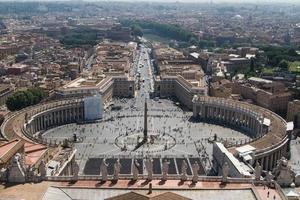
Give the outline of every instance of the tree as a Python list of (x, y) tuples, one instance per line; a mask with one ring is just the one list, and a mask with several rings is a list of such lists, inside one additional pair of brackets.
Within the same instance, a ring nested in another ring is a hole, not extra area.
[(24, 91), (18, 91), (15, 93), (7, 99), (6, 104), (9, 110), (15, 111), (13, 110), (18, 110), (26, 106), (27, 106), (27, 98)]
[[(187, 30), (177, 25), (169, 24), (163, 24), (155, 22), (143, 20), (122, 20), (121, 22), (123, 26), (131, 27), (133, 28), (138, 25), (141, 29), (145, 29), (149, 30), (155, 34), (165, 37), (171, 38), (173, 39), (182, 41), (187, 42), (194, 36), (194, 34)], [(140, 32), (138, 29), (138, 33)]]
[(199, 48), (206, 48), (213, 47), (214, 46), (214, 42), (209, 40), (200, 40), (198, 44)]
[(287, 54), (290, 56), (297, 56), (298, 55), (296, 51), (294, 51), (296, 50), (292, 48), (288, 50)]
[(97, 35), (97, 30), (89, 28), (83, 27), (82, 27), (72, 30), (65, 34), (57, 36), (61, 44), (62, 43), (64, 45), (70, 46), (72, 47), (88, 45), (92, 46), (96, 45), (98, 40)]
[(286, 60), (284, 60), (280, 61), (280, 63), (278, 65), (279, 68), (283, 69), (287, 69), (289, 64)]
[(250, 59), (250, 71), (253, 72), (254, 70), (255, 65), (255, 61), (253, 57)]
[(143, 29), (137, 24), (133, 24), (131, 27), (132, 34), (135, 36), (139, 36), (142, 37), (143, 35)]
[(37, 88), (33, 88), (25, 91), (18, 91), (16, 92), (7, 99), (6, 104), (7, 108), (12, 111), (19, 110), (28, 106), (37, 104), (38, 103), (45, 97), (45, 95), (42, 89)]
[(36, 104), (40, 102), (45, 96), (45, 93), (43, 92), (44, 91), (38, 88), (33, 88), (26, 90), (33, 95), (33, 100), (32, 104)]
[(197, 45), (198, 44), (198, 40), (194, 37), (192, 37), (189, 42), (191, 46), (192, 45)]

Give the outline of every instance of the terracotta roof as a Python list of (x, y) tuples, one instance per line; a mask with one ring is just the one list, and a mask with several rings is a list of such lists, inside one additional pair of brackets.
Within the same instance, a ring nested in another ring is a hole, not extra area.
[(27, 142), (26, 142), (24, 146), (25, 146), (25, 164), (28, 165), (33, 165), (37, 163), (47, 150), (47, 147), (43, 145), (39, 144), (35, 144)]
[(151, 200), (189, 200), (189, 198), (184, 197), (180, 195), (170, 192), (166, 192), (161, 194), (160, 194), (151, 198)]
[(115, 197), (108, 198), (105, 200), (130, 200), (128, 199), (133, 200), (149, 200), (150, 198), (141, 194), (134, 192), (129, 192), (124, 194), (123, 194), (115, 196)]
[(23, 147), (24, 143), (25, 142), (17, 139), (5, 143), (0, 146), (0, 163), (4, 163), (8, 162), (11, 158), (11, 157), (17, 153), (19, 149)]
[(107, 200), (143, 200), (189, 200), (189, 199), (177, 194), (170, 192), (164, 192), (157, 195), (148, 196), (135, 192), (132, 191), (130, 192), (106, 199)]
[(24, 146), (25, 148), (25, 153), (29, 153), (34, 152), (48, 148), (44, 145), (39, 144), (35, 144), (27, 142), (26, 142)]

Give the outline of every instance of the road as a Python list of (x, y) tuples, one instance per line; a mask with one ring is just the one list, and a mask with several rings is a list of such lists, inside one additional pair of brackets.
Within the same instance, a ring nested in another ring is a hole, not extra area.
[(85, 69), (89, 70), (87, 71), (91, 70), (92, 65), (94, 62), (95, 58), (95, 54), (92, 54), (86, 61), (85, 65)]
[(150, 61), (150, 57), (149, 54), (151, 50), (141, 45), (136, 65), (134, 67), (134, 74), (136, 81), (137, 85), (136, 89), (137, 87), (135, 98), (135, 102), (136, 106), (140, 108), (143, 107), (144, 100), (150, 98), (150, 93), (153, 92), (154, 86), (154, 82), (152, 73), (152, 69)]

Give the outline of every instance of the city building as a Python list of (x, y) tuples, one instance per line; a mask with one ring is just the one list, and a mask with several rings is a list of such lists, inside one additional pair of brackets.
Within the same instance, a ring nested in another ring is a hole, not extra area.
[(103, 74), (110, 73), (128, 73), (131, 68), (136, 55), (137, 44), (133, 42), (125, 43), (127, 42), (111, 42), (106, 40), (98, 45), (96, 48), (96, 63), (92, 65), (92, 70), (96, 73), (105, 73)]
[(285, 87), (282, 83), (267, 80), (255, 77), (251, 77), (246, 81), (239, 81), (233, 82), (232, 93), (240, 95), (242, 99), (246, 100), (248, 99), (252, 100), (255, 104), (271, 110), (277, 113), (283, 114), (285, 115), (287, 108), (288, 102), (292, 99), (292, 95)]
[(298, 100), (294, 100), (288, 103), (287, 114), (287, 121), (293, 121), (294, 123), (294, 127), (298, 129), (299, 127), (300, 129), (300, 101)]
[(8, 67), (7, 70), (8, 74), (17, 75), (19, 75), (26, 72), (27, 70), (28, 72), (29, 67), (27, 65), (23, 64), (13, 64), (13, 65)]
[(206, 95), (206, 90), (204, 86), (202, 85), (194, 85), (180, 75), (176, 75), (178, 76), (161, 76), (156, 78), (155, 81), (154, 86), (155, 90), (155, 95), (160, 97), (163, 98), (173, 97), (177, 98), (180, 102), (181, 103), (190, 109), (192, 108), (192, 100), (195, 94), (196, 95)]
[(114, 40), (127, 41), (131, 41), (132, 37), (131, 36), (131, 29), (128, 27), (122, 27), (120, 24), (119, 26), (115, 26), (111, 28), (111, 29), (107, 31), (106, 36), (108, 38)]
[(90, 121), (94, 120), (98, 120), (102, 118), (103, 116), (103, 106), (102, 99), (100, 95), (96, 95), (94, 96), (85, 97), (84, 100), (84, 108), (85, 120)]
[(102, 96), (102, 100), (104, 104), (108, 104), (112, 99), (112, 97), (134, 97), (135, 84), (133, 79), (124, 75), (119, 76), (97, 77), (85, 77), (87, 78), (82, 77), (78, 78), (55, 90), (55, 95), (59, 98), (64, 97), (62, 98), (84, 96), (90, 96), (99, 94)]
[(0, 105), (4, 105), (8, 97), (15, 91), (15, 87), (13, 85), (9, 84), (0, 84)]
[(221, 80), (213, 82), (210, 85), (209, 92), (210, 96), (226, 98), (230, 98), (230, 97), (232, 93), (232, 82), (226, 79), (221, 79)]
[(153, 53), (155, 59), (154, 64), (156, 69), (158, 73), (154, 81), (154, 90), (155, 96), (158, 96), (162, 98), (175, 97), (184, 105), (191, 109), (192, 107), (192, 100), (195, 95), (206, 95), (207, 90), (205, 83), (204, 73), (201, 67), (201, 65), (197, 64), (192, 60), (186, 57), (180, 52), (172, 48), (162, 45), (158, 45), (154, 47)]

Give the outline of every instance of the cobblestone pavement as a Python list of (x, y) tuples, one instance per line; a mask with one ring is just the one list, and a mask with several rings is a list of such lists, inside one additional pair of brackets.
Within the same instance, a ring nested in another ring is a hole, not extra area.
[[(110, 157), (144, 158), (146, 155), (157, 159), (157, 168), (161, 168), (161, 157), (166, 157), (170, 158), (171, 170), (173, 169), (174, 173), (179, 173), (180, 161), (172, 158), (181, 158), (192, 157), (201, 158), (202, 166), (209, 169), (212, 156), (212, 141), (216, 135), (218, 140), (226, 140), (233, 143), (248, 139), (248, 136), (238, 131), (216, 125), (200, 122), (194, 122), (192, 119), (192, 112), (182, 109), (177, 102), (167, 99), (149, 99), (149, 95), (153, 89), (153, 67), (150, 62), (149, 53), (150, 50), (142, 46), (140, 50), (138, 62), (134, 69), (136, 75), (136, 79), (140, 79), (140, 89), (136, 91), (135, 98), (127, 99), (113, 99), (115, 107), (121, 107), (120, 111), (107, 109), (102, 120), (96, 123), (86, 124), (69, 124), (51, 129), (44, 133), (43, 137), (61, 141), (67, 138), (72, 138), (75, 133), (79, 141), (75, 145), (78, 151), (76, 157), (80, 167), (80, 173), (83, 174), (89, 173), (84, 168), (97, 168), (101, 161), (96, 158)], [(148, 112), (147, 116), (149, 141), (136, 150), (134, 150), (137, 145), (143, 137), (144, 123), (144, 107), (145, 99), (147, 99), (148, 107)], [(132, 160), (122, 161), (130, 168)], [(188, 160), (190, 166), (194, 161)], [(88, 160), (90, 166), (85, 166)], [(97, 170), (92, 173), (98, 173)]]

